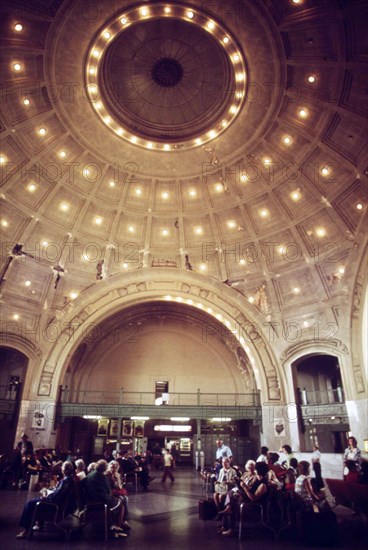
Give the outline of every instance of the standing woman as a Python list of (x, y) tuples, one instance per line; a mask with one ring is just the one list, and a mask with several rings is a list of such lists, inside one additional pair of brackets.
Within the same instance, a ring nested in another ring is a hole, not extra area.
[(322, 489), (324, 488), (324, 483), (322, 479), (321, 468), (321, 462), (320, 464), (321, 457), (321, 453), (317, 444), (313, 444), (313, 452), (311, 457), (312, 463), (312, 467), (315, 475), (314, 486), (315, 484), (315, 489), (317, 492)]
[(348, 439), (348, 446), (344, 452), (344, 475), (348, 475), (347, 461), (352, 461), (356, 462), (358, 471), (360, 471), (361, 451), (358, 447), (356, 438), (351, 435)]

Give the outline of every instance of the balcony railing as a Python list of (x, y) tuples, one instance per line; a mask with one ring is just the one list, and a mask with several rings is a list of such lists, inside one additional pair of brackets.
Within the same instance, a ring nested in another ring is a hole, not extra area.
[[(79, 404), (126, 405), (130, 404), (139, 405), (155, 405), (156, 395), (154, 392), (143, 392), (125, 391), (123, 388), (118, 391), (74, 390), (65, 387), (61, 387), (59, 401), (60, 404)], [(169, 392), (168, 399), (165, 405), (178, 406), (228, 406), (235, 407), (260, 406), (260, 396), (259, 392), (242, 393), (203, 393), (199, 391), (191, 393), (181, 392)]]
[(327, 404), (344, 403), (345, 399), (344, 392), (342, 388), (339, 387), (335, 389), (321, 390), (317, 391), (299, 390), (299, 405), (314, 405)]

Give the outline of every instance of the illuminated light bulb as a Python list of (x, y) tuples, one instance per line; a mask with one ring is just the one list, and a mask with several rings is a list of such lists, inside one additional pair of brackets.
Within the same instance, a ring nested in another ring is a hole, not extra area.
[(89, 68), (89, 74), (94, 75), (95, 75), (96, 71), (96, 69), (94, 68)]
[(151, 142), (147, 142), (147, 147), (150, 149), (154, 148), (153, 147), (153, 143)]
[(78, 293), (76, 292), (72, 292), (70, 293), (70, 297), (73, 301), (74, 300), (78, 297)]
[(237, 110), (237, 106), (236, 105), (232, 105), (229, 110), (231, 112), (229, 113), (235, 114)]
[(101, 225), (102, 223), (102, 218), (100, 217), (96, 217), (95, 220), (95, 224), (97, 225)]
[(107, 31), (103, 33), (104, 38), (108, 40), (111, 36), (110, 32)]
[(299, 294), (300, 292), (300, 288), (298, 287), (294, 287), (293, 289), (293, 293), (295, 294)]
[(199, 235), (203, 233), (203, 228), (201, 227), (196, 227), (195, 229), (195, 233)]
[(97, 93), (98, 90), (97, 85), (93, 84), (91, 85), (89, 85), (89, 92), (92, 93)]
[(213, 21), (209, 21), (207, 24), (208, 28), (211, 30), (213, 30), (215, 27), (215, 23)]
[(121, 24), (125, 25), (127, 23), (127, 19), (126, 17), (122, 17), (120, 20)]
[(292, 0), (292, 4), (293, 3), (297, 5), (302, 3), (302, 0)]
[(285, 248), (282, 244), (279, 248), (278, 246), (278, 250), (277, 250), (280, 255), (283, 255), (284, 253), (284, 248)]
[(226, 44), (230, 43), (229, 42), (229, 37), (225, 36), (223, 39), (223, 43)]
[(170, 295), (166, 295), (165, 298), (165, 300), (170, 301), (172, 300), (172, 297)]
[(298, 201), (301, 197), (301, 194), (299, 190), (298, 190), (291, 192), (291, 197), (294, 201)]
[(175, 300), (180, 303), (181, 302), (183, 301), (183, 298), (181, 297), (176, 297)]
[(316, 234), (318, 237), (322, 237), (326, 236), (326, 231), (325, 229), (321, 227), (316, 230)]
[(241, 180), (244, 182), (248, 181), (248, 176), (246, 174), (242, 174), (241, 176)]
[(123, 135), (124, 131), (122, 128), (118, 128), (116, 131), (118, 135)]
[(102, 104), (99, 100), (99, 102), (97, 102), (94, 104), (96, 109), (100, 109), (102, 108)]
[(88, 168), (84, 168), (83, 171), (83, 176), (88, 176), (90, 174), (90, 170)]
[(69, 205), (66, 203), (61, 203), (60, 205), (60, 209), (65, 212), (69, 209)]
[(263, 161), (263, 164), (266, 165), (270, 165), (272, 163), (271, 159), (267, 158), (266, 157)]
[(248, 300), (250, 303), (254, 303), (254, 297), (252, 296), (251, 295), (248, 299)]
[(216, 185), (215, 183), (215, 191), (218, 192), (222, 192), (224, 189), (222, 184), (221, 183), (217, 183)]
[[(110, 116), (106, 116), (105, 118), (104, 116), (104, 121), (107, 125), (108, 124), (111, 122), (111, 118)], [(132, 140), (133, 142), (133, 137)], [(136, 138), (135, 139), (136, 141)]]
[(202, 142), (201, 138), (196, 138), (195, 140), (195, 144), (200, 145)]
[(235, 228), (237, 224), (236, 223), (234, 220), (229, 220), (227, 223), (228, 227), (231, 229)]
[(123, 263), (122, 266), (125, 270), (126, 269), (128, 268), (128, 263)]
[(344, 274), (345, 272), (345, 268), (342, 266), (340, 266), (338, 270), (338, 271), (340, 274)]
[(307, 118), (308, 114), (308, 113), (307, 109), (303, 108), (299, 110), (299, 116), (302, 118)]
[(40, 132), (38, 133), (42, 136), (46, 135), (46, 128), (42, 127), (43, 128), (40, 128), (38, 132)]
[(292, 142), (292, 141), (291, 137), (287, 136), (286, 135), (283, 139), (284, 144), (286, 145), (290, 145)]
[(245, 265), (246, 264), (246, 260), (243, 258), (241, 258), (239, 263), (242, 265)]
[(164, 8), (164, 12), (166, 13), (170, 13), (171, 12), (171, 8), (167, 6), (167, 7)]
[(23, 100), (23, 104), (27, 106), (30, 105), (30, 101), (29, 98), (24, 98)]
[(93, 57), (98, 58), (100, 55), (100, 51), (96, 49), (92, 52)]
[(195, 14), (191, 11), (188, 11), (186, 14), (189, 19), (193, 19), (194, 15)]
[(4, 164), (6, 162), (6, 158), (2, 155), (0, 157), (0, 164)]
[(221, 125), (222, 127), (226, 127), (228, 123), (226, 120), (222, 120)]
[(208, 132), (208, 136), (212, 139), (216, 137), (217, 133), (216, 130), (212, 130)]
[(356, 207), (358, 210), (362, 210), (363, 209), (363, 205), (360, 203), (359, 202), (356, 206)]
[(326, 177), (327, 176), (330, 174), (330, 168), (326, 166), (322, 168), (321, 171), (322, 176)]
[(20, 317), (19, 314), (13, 314), (13, 319), (15, 320), (19, 320)]
[(142, 194), (142, 190), (139, 188), (138, 187), (135, 191), (136, 195), (140, 196)]
[(66, 157), (66, 153), (63, 149), (59, 154), (61, 158), (65, 158)]
[(262, 217), (267, 217), (269, 213), (267, 209), (264, 209), (260, 211), (261, 218)]
[(162, 235), (164, 236), (168, 236), (169, 234), (169, 233), (168, 229), (163, 229), (162, 231)]
[(128, 230), (130, 233), (134, 233), (135, 231), (135, 230), (134, 226), (130, 226), (129, 225)]
[(140, 11), (143, 16), (147, 16), (149, 11), (148, 8), (144, 7), (140, 9)]
[(236, 98), (239, 99), (241, 99), (243, 97), (243, 93), (241, 92), (237, 92), (236, 94)]
[(234, 62), (238, 62), (240, 60), (240, 56), (237, 54), (233, 55), (233, 58), (232, 58)]
[(189, 195), (192, 197), (196, 197), (197, 195), (197, 191), (193, 189), (189, 191)]
[(16, 63), (14, 64), (13, 65), (13, 69), (18, 72), (21, 71), (22, 67), (20, 63)]
[(32, 183), (28, 185), (27, 188), (30, 192), (34, 192), (36, 189), (36, 185), (33, 183)]
[(115, 183), (114, 181), (110, 181), (109, 184), (110, 187), (113, 188), (114, 188), (116, 184)]
[(311, 83), (315, 83), (316, 79), (317, 78), (313, 75), (309, 75), (308, 78), (308, 82)]
[(164, 144), (164, 148), (165, 150), (169, 150), (170, 149), (170, 145), (168, 144)]
[(14, 27), (15, 31), (20, 32), (23, 30), (23, 25), (19, 23), (16, 23)]
[(42, 244), (43, 247), (47, 247), (49, 243), (47, 242), (49, 241), (43, 241)]
[(169, 193), (167, 192), (163, 192), (162, 194), (162, 198), (165, 200), (167, 200), (169, 197)]
[(308, 321), (304, 321), (303, 324), (303, 326), (307, 328), (308, 326), (309, 328), (309, 322)]
[(193, 301), (190, 299), (188, 299), (187, 302), (188, 305), (193, 305)]
[(244, 73), (236, 73), (236, 77), (235, 77), (237, 82), (240, 82), (244, 80)]
[(25, 286), (29, 287), (31, 285), (31, 281), (27, 280), (26, 282), (25, 280)]
[(7, 227), (8, 225), (8, 221), (4, 219), (1, 221), (1, 225), (4, 227)]
[(202, 263), (201, 263), (199, 267), (201, 271), (205, 271), (207, 268), (206, 264)]

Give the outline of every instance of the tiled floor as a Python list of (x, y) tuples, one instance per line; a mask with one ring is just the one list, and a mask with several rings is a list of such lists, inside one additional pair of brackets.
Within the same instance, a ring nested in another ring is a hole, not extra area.
[[(198, 501), (201, 497), (201, 484), (196, 471), (178, 469), (176, 473), (176, 482), (172, 485), (169, 481), (161, 485), (159, 476), (151, 483), (149, 492), (131, 493), (129, 499), (132, 530), (128, 538), (105, 542), (94, 537), (87, 540), (80, 538), (66, 543), (62, 540), (41, 540), (37, 538), (27, 541), (15, 539), (15, 535), (19, 531), (18, 522), (23, 503), (28, 499), (28, 493), (15, 491), (0, 491), (0, 550), (37, 550), (72, 549), (77, 550), (118, 548), (122, 546), (136, 550), (152, 549), (173, 550), (228, 550), (244, 548), (251, 550), (274, 550), (303, 548), (299, 541), (283, 539), (276, 542), (266, 533), (240, 540), (218, 535), (215, 521), (203, 521), (198, 519)], [(353, 518), (350, 511), (338, 506), (336, 510), (339, 519), (341, 546), (339, 550), (362, 550), (367, 548), (363, 537), (367, 535), (367, 522), (362, 518)], [(36, 494), (32, 493), (30, 497), (34, 498)]]

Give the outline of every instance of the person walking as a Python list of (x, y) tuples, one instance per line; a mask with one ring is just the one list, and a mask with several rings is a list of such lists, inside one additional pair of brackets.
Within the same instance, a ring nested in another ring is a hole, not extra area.
[(172, 484), (176, 481), (172, 473), (173, 458), (169, 451), (170, 450), (164, 449), (163, 452), (163, 458), (164, 462), (163, 475), (161, 480), (162, 484), (166, 482), (167, 475), (170, 479)]

